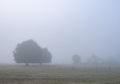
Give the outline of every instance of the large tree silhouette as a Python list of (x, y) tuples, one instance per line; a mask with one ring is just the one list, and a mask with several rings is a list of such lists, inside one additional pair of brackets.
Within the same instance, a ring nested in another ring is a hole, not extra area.
[(17, 64), (18, 63), (25, 63), (27, 67), (29, 64), (30, 63), (38, 63), (42, 64), (43, 63), (50, 63), (51, 61), (52, 56), (50, 52), (49, 52), (47, 48), (41, 48), (35, 41), (31, 40), (26, 40), (28, 41), (25, 41), (17, 45), (17, 46), (13, 53), (14, 54), (14, 58)]

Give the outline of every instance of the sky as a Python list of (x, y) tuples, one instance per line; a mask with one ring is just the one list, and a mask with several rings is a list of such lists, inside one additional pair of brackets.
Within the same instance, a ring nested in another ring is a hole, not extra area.
[(14, 63), (13, 52), (17, 44), (29, 39), (33, 39), (34, 40), (42, 47), (47, 47), (52, 54), (53, 56), (53, 63), (59, 63), (57, 64), (66, 63), (71, 63), (71, 59), (74, 54), (77, 54), (81, 56), (81, 59), (85, 60), (89, 58), (92, 54), (96, 54), (98, 56), (103, 59), (113, 59), (118, 60), (118, 59), (120, 55), (119, 49), (120, 51), (120, 5), (120, 1), (118, 0), (0, 0), (0, 63)]

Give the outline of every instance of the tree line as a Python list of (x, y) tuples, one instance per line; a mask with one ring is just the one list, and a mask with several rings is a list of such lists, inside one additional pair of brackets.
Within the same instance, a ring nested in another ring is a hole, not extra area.
[[(17, 45), (14, 51), (13, 52), (14, 58), (16, 63), (25, 63), (26, 67), (27, 66), (31, 63), (37, 63), (41, 64), (46, 63), (50, 63), (52, 60), (52, 55), (50, 51), (49, 52), (48, 48), (41, 48), (35, 41), (31, 39), (31, 40), (24, 41), (21, 43), (17, 44)], [(80, 56), (78, 55), (73, 55), (72, 58), (73, 64), (78, 65), (76, 64), (80, 64), (81, 60)], [(98, 57), (97, 56), (93, 54), (89, 60), (88, 61), (89, 63), (93, 63), (96, 64), (100, 61)]]

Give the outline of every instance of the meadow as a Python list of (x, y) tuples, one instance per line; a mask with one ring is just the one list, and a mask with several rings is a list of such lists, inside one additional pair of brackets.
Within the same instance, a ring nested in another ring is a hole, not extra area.
[(106, 67), (97, 67), (99, 68), (93, 67), (75, 67), (71, 66), (53, 65), (47, 65), (35, 66), (37, 65), (26, 67), (23, 65), (0, 65), (0, 84), (120, 84), (120, 68), (118, 67), (110, 67), (112, 68)]

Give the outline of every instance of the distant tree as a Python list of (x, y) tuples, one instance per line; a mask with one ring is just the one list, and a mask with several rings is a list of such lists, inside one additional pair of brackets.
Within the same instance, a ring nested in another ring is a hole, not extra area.
[(15, 63), (25, 63), (27, 67), (29, 64), (30, 63), (41, 63), (39, 64), (46, 63), (50, 63), (51, 61), (52, 56), (50, 52), (49, 52), (47, 48), (44, 49), (39, 46), (35, 41), (31, 40), (26, 40), (28, 41), (25, 41), (17, 45), (17, 46), (13, 53), (15, 61), (17, 62)]
[(80, 62), (80, 56), (78, 55), (73, 55), (72, 59), (74, 64), (79, 64)]
[(45, 63), (50, 63), (51, 61), (52, 56), (50, 52), (49, 52), (47, 48), (43, 48), (42, 52), (43, 54), (42, 55), (42, 59), (43, 57), (41, 64), (42, 62)]
[(97, 55), (93, 54), (92, 54), (90, 58), (88, 59), (88, 63), (91, 64), (96, 65), (102, 62), (101, 60)]
[(104, 61), (103, 63), (103, 60), (96, 55), (94, 54), (92, 54), (90, 58), (88, 60), (88, 65), (92, 66), (96, 68), (96, 71), (100, 70), (98, 68), (103, 65)]

